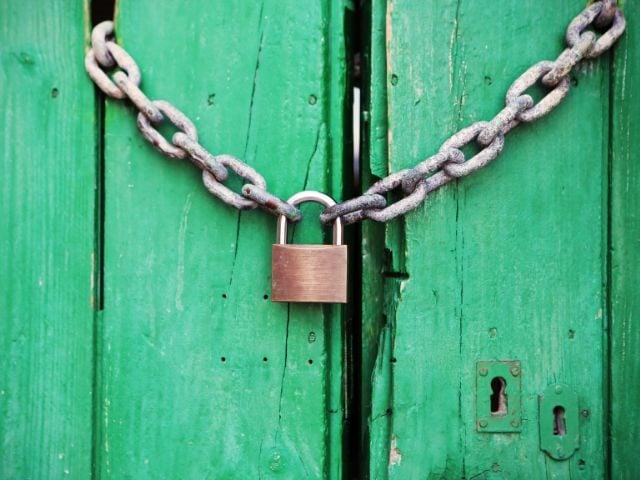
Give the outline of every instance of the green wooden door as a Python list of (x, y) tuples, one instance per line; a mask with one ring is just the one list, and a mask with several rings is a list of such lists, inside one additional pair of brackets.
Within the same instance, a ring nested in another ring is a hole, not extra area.
[[(364, 236), (363, 310), (381, 331), (363, 330), (363, 388), (372, 394), (365, 437), (370, 444), (369, 471), (371, 478), (415, 479), (420, 478), (636, 478), (640, 473), (631, 453), (638, 438), (638, 420), (629, 401), (638, 401), (639, 362), (629, 356), (637, 341), (638, 296), (628, 289), (638, 286), (637, 155), (630, 152), (637, 143), (632, 132), (638, 116), (637, 79), (637, 5), (625, 5), (630, 27), (613, 54), (585, 64), (573, 71), (570, 95), (556, 111), (534, 124), (521, 126), (508, 135), (502, 155), (490, 166), (429, 196), (424, 207), (385, 227), (367, 225)], [(372, 2), (370, 44), (368, 177), (376, 177), (411, 166), (433, 154), (452, 133), (479, 120), (490, 120), (504, 105), (504, 93), (519, 74), (538, 61), (555, 59), (564, 47), (563, 35), (568, 21), (584, 7), (584, 2), (522, 2), (381, 0)], [(576, 421), (580, 444), (575, 454), (566, 460), (552, 459), (540, 450), (540, 435), (554, 436), (554, 423), (538, 399), (549, 387), (559, 385), (577, 394)], [(486, 419), (491, 423), (490, 382), (505, 376), (507, 401), (519, 400), (521, 407), (513, 432), (486, 433)], [(519, 362), (519, 368), (500, 373), (498, 361)], [(373, 309), (366, 302), (370, 297), (382, 299)]]
[[(240, 212), (210, 197), (192, 165), (163, 157), (138, 134), (132, 104), (108, 99), (94, 89), (82, 66), (92, 24), (112, 13), (105, 2), (5, 1), (0, 8), (0, 131), (2, 135), (0, 230), (0, 479), (114, 478), (228, 479), (275, 478), (636, 478), (635, 443), (640, 436), (638, 413), (640, 362), (633, 357), (640, 344), (638, 285), (640, 174), (635, 135), (639, 127), (637, 4), (623, 5), (630, 24), (614, 52), (575, 70), (571, 94), (551, 116), (509, 134), (504, 152), (494, 164), (433, 194), (421, 208), (387, 225), (370, 222), (348, 229), (353, 289), (348, 307), (275, 304), (270, 301), (270, 246), (275, 238), (275, 218), (260, 211)], [(351, 174), (351, 58), (360, 52), (363, 101), (361, 190), (380, 177), (426, 159), (453, 131), (500, 111), (507, 86), (530, 64), (558, 56), (567, 22), (584, 7), (584, 2), (527, 1), (495, 7), (495, 1), (375, 0), (354, 5), (348, 0), (235, 2), (119, 0), (116, 11), (117, 40), (139, 63), (147, 96), (172, 102), (196, 123), (201, 143), (213, 152), (234, 154), (264, 174), (270, 190), (283, 199), (303, 189), (321, 190), (339, 199), (355, 195)], [(553, 460), (540, 451), (538, 397), (550, 385), (565, 384), (578, 398), (580, 447), (568, 460)], [(518, 381), (508, 377), (508, 389), (519, 385), (522, 409), (517, 433), (478, 432), (478, 405), (488, 403), (477, 362), (519, 361)], [(296, 243), (322, 241), (317, 223), (307, 220), (294, 230)], [(314, 219), (320, 208), (305, 205), (306, 218)], [(228, 185), (239, 191), (243, 181), (232, 177)]]

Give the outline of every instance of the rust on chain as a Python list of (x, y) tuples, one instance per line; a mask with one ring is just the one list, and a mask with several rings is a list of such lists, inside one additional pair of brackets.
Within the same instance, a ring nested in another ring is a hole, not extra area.
[[(379, 209), (373, 216), (370, 211), (362, 209), (345, 215), (342, 217), (344, 225), (350, 225), (366, 219), (372, 219), (381, 222), (387, 222), (397, 217), (395, 209), (387, 210), (383, 213)], [(420, 182), (424, 182), (424, 187), (419, 186), (422, 191), (423, 187), (425, 192), (421, 191), (412, 200), (418, 200), (424, 194), (425, 196), (456, 179), (448, 175), (443, 170), (438, 172)], [(405, 213), (419, 206), (423, 200), (416, 203), (405, 203), (402, 209)]]
[[(98, 62), (97, 58), (93, 49), (90, 49), (85, 56), (85, 67), (90, 77), (94, 82), (104, 93), (113, 98), (120, 99), (124, 99), (126, 96), (125, 92), (118, 87), (108, 76), (102, 69)], [(139, 85), (141, 81), (141, 74), (138, 66), (131, 56), (123, 49), (118, 45), (112, 42), (106, 42), (107, 51), (109, 51), (118, 67), (125, 71), (131, 84)]]
[(376, 193), (371, 194), (367, 193), (362, 195), (345, 201), (327, 208), (320, 214), (320, 220), (322, 224), (326, 225), (334, 221), (335, 219), (344, 217), (349, 214), (357, 211), (369, 209), (381, 209), (385, 207), (387, 203), (385, 197)]
[[(266, 191), (265, 179), (248, 165), (229, 155), (214, 156), (198, 143), (197, 129), (187, 116), (169, 102), (149, 99), (139, 87), (141, 80), (140, 70), (131, 56), (113, 40), (113, 21), (106, 21), (94, 26), (91, 37), (92, 47), (88, 51), (85, 58), (85, 68), (96, 85), (105, 93), (111, 97), (121, 99), (128, 98), (139, 111), (137, 118), (137, 124), (143, 136), (156, 148), (169, 158), (188, 159), (203, 171), (203, 181), (206, 187), (212, 194), (238, 209), (252, 209), (259, 205), (275, 215), (284, 215), (292, 221), (297, 221), (301, 216), (300, 210)], [(251, 183), (246, 184), (247, 198), (230, 190), (221, 183), (228, 178), (228, 168)], [(170, 142), (157, 131), (153, 125), (162, 122), (165, 116), (179, 131), (174, 134)], [(117, 66), (123, 71), (114, 72), (112, 80), (103, 69), (110, 69)], [(248, 197), (258, 198), (257, 202)]]
[[(404, 179), (410, 172), (409, 168), (393, 173), (386, 177), (375, 182), (361, 197), (377, 195), (381, 197), (385, 194), (401, 187)], [(353, 223), (357, 221), (369, 218), (375, 219), (367, 215), (372, 212), (383, 213), (385, 215), (390, 212), (386, 206), (386, 200), (384, 208), (362, 208), (347, 214), (343, 217), (343, 221), (347, 224)], [(349, 201), (352, 206), (357, 204), (361, 201), (357, 198)], [(381, 215), (372, 214), (379, 219)]]
[(402, 180), (402, 187), (404, 192), (408, 193), (412, 192), (418, 182), (427, 176), (440, 169), (444, 164), (449, 162), (456, 163), (461, 163), (465, 160), (463, 152), (455, 148), (452, 148), (445, 151), (438, 152), (409, 170)]
[(160, 123), (164, 118), (162, 113), (146, 95), (142, 91), (135, 83), (130, 80), (129, 76), (121, 72), (117, 72), (112, 76), (115, 83), (126, 95), (139, 111), (147, 117), (152, 123)]
[(426, 182), (425, 180), (420, 180), (415, 186), (414, 190), (412, 192), (396, 202), (380, 210), (372, 209), (364, 210), (365, 217), (379, 222), (386, 222), (393, 218), (403, 215), (419, 206), (424, 200), (428, 193)]
[(484, 129), (480, 131), (477, 140), (480, 145), (487, 146), (501, 133), (505, 134), (512, 129), (519, 123), (516, 119), (517, 115), (533, 106), (533, 100), (531, 96), (527, 95), (522, 95), (512, 101), (507, 103), (504, 109), (499, 112), (492, 120), (488, 122)]
[[(625, 19), (614, 0), (606, 0), (589, 6), (570, 23), (566, 36), (569, 47), (558, 58), (555, 62), (547, 61), (538, 62), (518, 77), (507, 91), (504, 108), (489, 122), (478, 122), (460, 131), (445, 141), (439, 152), (411, 169), (395, 173), (377, 182), (361, 196), (344, 202), (326, 210), (320, 215), (324, 222), (335, 217), (336, 212), (343, 213), (343, 222), (348, 225), (369, 218), (379, 221), (388, 221), (411, 210), (424, 200), (428, 194), (455, 179), (469, 174), (482, 168), (498, 156), (504, 147), (504, 136), (521, 122), (532, 122), (542, 117), (559, 105), (570, 89), (569, 73), (580, 60), (600, 55), (618, 39), (625, 29)], [(382, 195), (396, 188), (401, 182), (405, 197), (383, 208), (365, 205), (365, 197), (373, 194)], [(525, 91), (542, 79), (542, 84), (553, 87), (537, 104)], [(474, 140), (484, 148), (470, 160), (465, 160), (460, 148)], [(593, 32), (584, 30), (593, 23), (599, 28), (608, 28), (598, 39)], [(445, 161), (446, 154), (453, 156)]]
[(624, 31), (626, 27), (626, 22), (623, 14), (614, 4), (614, 8), (612, 9), (610, 0), (603, 2), (596, 2), (588, 7), (571, 21), (568, 27), (565, 35), (567, 44), (571, 47), (577, 46), (584, 31), (592, 25), (598, 28), (608, 28), (596, 41), (594, 33), (594, 42), (592, 46), (585, 54), (585, 58), (594, 58), (599, 56), (609, 49), (617, 41)]
[[(238, 209), (243, 210), (255, 209), (258, 205), (256, 202), (241, 195), (231, 190), (222, 183), (217, 181), (213, 175), (207, 171), (203, 171), (203, 183), (209, 192), (226, 203), (233, 206)], [(225, 167), (231, 170), (239, 176), (256, 186), (262, 189), (266, 189), (266, 181), (256, 170), (232, 156), (227, 154), (216, 156), (216, 160)]]
[(602, 29), (608, 27), (612, 22), (617, 12), (619, 11), (617, 7), (617, 0), (602, 0), (602, 8), (600, 12), (594, 21), (594, 25), (598, 28)]
[[(154, 147), (167, 156), (178, 159), (183, 159), (187, 157), (187, 151), (172, 144), (159, 132), (155, 129), (150, 120), (144, 113), (140, 112), (137, 117), (137, 125), (144, 138), (148, 140)], [(179, 110), (169, 102), (162, 100), (154, 100), (153, 103), (157, 109), (169, 119), (171, 123), (193, 140), (197, 142), (198, 138), (197, 130), (193, 123)]]
[(587, 54), (587, 58), (595, 58), (611, 48), (615, 42), (619, 39), (626, 29), (626, 19), (620, 10), (616, 10), (613, 18), (613, 22), (608, 30), (601, 35), (596, 41), (592, 49)]
[(272, 214), (286, 217), (288, 221), (295, 222), (299, 222), (302, 218), (302, 213), (297, 207), (273, 195), (267, 191), (265, 189), (253, 184), (245, 184), (242, 188), (242, 195), (258, 204), (262, 208)]
[(97, 61), (102, 67), (108, 68), (115, 67), (116, 61), (111, 54), (106, 45), (107, 41), (113, 38), (114, 29), (114, 25), (112, 21), (103, 21), (95, 26), (91, 34), (91, 43), (94, 54)]
[[(500, 130), (492, 141), (474, 156), (463, 163), (447, 163), (443, 165), (443, 169), (447, 175), (458, 178), (468, 175), (482, 168), (497, 157), (502, 150), (504, 145), (504, 134)], [(477, 122), (461, 130), (448, 139), (442, 146), (440, 151), (446, 151), (452, 148), (459, 149), (477, 139), (481, 132), (487, 128), (489, 122)]]
[(542, 83), (549, 87), (557, 85), (562, 79), (567, 78), (569, 73), (579, 62), (585, 58), (594, 45), (596, 36), (593, 32), (588, 31), (581, 34), (576, 44), (573, 46), (564, 50), (553, 63), (552, 69), (542, 77)]
[(228, 177), (228, 172), (220, 162), (216, 159), (214, 155), (207, 151), (203, 146), (183, 132), (176, 132), (172, 138), (172, 143), (176, 146), (182, 149), (188, 154), (188, 158), (200, 169), (209, 171), (220, 182), (225, 181)]
[[(546, 96), (533, 106), (521, 112), (516, 117), (518, 121), (529, 122), (539, 119), (548, 113), (560, 103), (568, 93), (570, 86), (570, 81), (569, 77), (564, 77)], [(553, 62), (547, 61), (543, 61), (537, 63), (525, 71), (521, 76), (517, 78), (509, 88), (507, 92), (505, 100), (507, 104), (514, 102), (517, 98), (521, 97), (527, 89), (535, 84), (539, 79), (553, 68)]]
[[(412, 168), (393, 173), (375, 183), (362, 195), (327, 208), (320, 215), (322, 224), (341, 219), (346, 225), (369, 218), (381, 222), (389, 221), (414, 209), (421, 204), (430, 193), (457, 178), (468, 175), (485, 166), (501, 153), (506, 134), (521, 122), (532, 122), (549, 113), (564, 99), (570, 88), (569, 72), (583, 59), (597, 57), (606, 51), (620, 38), (626, 27), (626, 21), (615, 0), (601, 0), (587, 7), (569, 23), (566, 33), (567, 47), (555, 61), (541, 61), (529, 68), (515, 80), (506, 93), (505, 107), (488, 122), (478, 122), (461, 130), (445, 141), (438, 152)], [(128, 97), (139, 110), (137, 122), (143, 136), (165, 155), (175, 158), (188, 158), (202, 170), (205, 187), (215, 196), (238, 209), (252, 209), (258, 206), (276, 215), (283, 215), (293, 222), (302, 217), (298, 209), (267, 191), (265, 179), (248, 165), (229, 155), (214, 156), (198, 143), (197, 130), (188, 117), (168, 102), (148, 99), (139, 87), (141, 79), (140, 70), (131, 56), (113, 41), (113, 22), (107, 21), (95, 26), (91, 37), (92, 47), (85, 56), (85, 68), (96, 85), (110, 97), (122, 99)], [(151, 124), (161, 122), (165, 115), (179, 130), (169, 143)], [(249, 182), (242, 187), (242, 194), (235, 193), (222, 183), (228, 176), (227, 168)], [(539, 81), (552, 89), (536, 104), (525, 91)], [(483, 149), (467, 161), (460, 148), (475, 140)], [(389, 205), (385, 194), (400, 188), (404, 197)], [(110, 69), (117, 65), (122, 71), (114, 73), (113, 82), (102, 68)], [(586, 30), (591, 26), (605, 31), (598, 37), (594, 32)]]

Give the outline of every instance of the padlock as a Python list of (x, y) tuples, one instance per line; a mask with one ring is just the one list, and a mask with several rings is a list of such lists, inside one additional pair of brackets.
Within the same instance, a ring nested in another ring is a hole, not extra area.
[[(347, 246), (343, 244), (343, 226), (340, 218), (336, 219), (333, 226), (333, 245), (297, 245), (287, 244), (287, 218), (282, 215), (278, 217), (277, 243), (272, 245), (272, 301), (277, 302), (347, 303), (347, 263), (348, 259)], [(317, 202), (327, 207), (335, 205), (335, 201), (325, 194), (314, 191), (302, 191), (291, 197), (287, 202), (294, 205), (306, 202)]]

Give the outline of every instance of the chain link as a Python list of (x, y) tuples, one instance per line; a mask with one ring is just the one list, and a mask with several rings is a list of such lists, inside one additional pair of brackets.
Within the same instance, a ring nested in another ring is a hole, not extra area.
[[(293, 222), (299, 221), (303, 217), (299, 209), (268, 192), (265, 179), (254, 169), (240, 160), (230, 155), (214, 155), (198, 142), (198, 133), (196, 127), (184, 113), (167, 101), (149, 99), (139, 87), (141, 80), (140, 70), (132, 57), (113, 40), (113, 22), (106, 21), (94, 26), (91, 37), (91, 47), (85, 56), (85, 67), (92, 80), (109, 97), (120, 99), (128, 98), (138, 110), (137, 125), (144, 138), (167, 157), (178, 159), (188, 159), (203, 172), (203, 183), (209, 192), (224, 202), (240, 210), (247, 210), (259, 207), (275, 215), (283, 215)], [(240, 194), (233, 191), (223, 184), (229, 177), (229, 170), (248, 182), (243, 187)], [(169, 142), (155, 127), (166, 119), (178, 129)], [(120, 69), (109, 76), (106, 71), (116, 67)]]
[[(567, 48), (553, 61), (542, 61), (533, 65), (517, 78), (507, 90), (504, 108), (488, 122), (477, 122), (457, 132), (444, 142), (438, 152), (412, 168), (393, 173), (375, 183), (361, 195), (327, 208), (320, 215), (321, 223), (328, 224), (340, 217), (346, 225), (368, 219), (383, 222), (388, 222), (418, 207), (430, 193), (454, 180), (468, 175), (486, 166), (500, 154), (504, 146), (505, 136), (522, 122), (533, 122), (547, 114), (559, 105), (570, 90), (570, 72), (580, 61), (601, 56), (618, 40), (625, 30), (626, 21), (615, 0), (603, 0), (591, 4), (570, 22), (566, 32)], [(85, 68), (96, 85), (108, 96), (118, 99), (129, 98), (139, 111), (137, 125), (145, 139), (166, 156), (179, 159), (188, 159), (203, 171), (203, 182), (208, 191), (224, 202), (241, 210), (254, 209), (258, 206), (275, 215), (284, 215), (289, 221), (298, 222), (302, 217), (299, 209), (267, 191), (266, 180), (249, 165), (230, 155), (213, 155), (199, 143), (197, 129), (185, 114), (167, 101), (149, 99), (139, 87), (141, 80), (140, 70), (132, 57), (113, 40), (113, 22), (107, 21), (96, 25), (91, 36), (91, 47), (85, 56)], [(224, 185), (229, 169), (247, 182), (238, 194)], [(167, 118), (178, 130), (169, 141), (154, 127)], [(525, 91), (539, 82), (548, 89), (546, 95), (536, 103)], [(481, 150), (468, 160), (460, 148), (475, 142)], [(385, 195), (398, 190), (401, 198), (389, 205)], [(110, 78), (105, 70), (119, 68)], [(604, 31), (599, 35), (588, 29), (592, 27)]]
[[(581, 60), (595, 58), (609, 49), (623, 33), (626, 25), (624, 17), (615, 0), (603, 0), (590, 5), (571, 21), (567, 29), (566, 38), (568, 46), (555, 61), (541, 61), (532, 66), (513, 82), (506, 94), (504, 107), (490, 122), (477, 122), (457, 132), (444, 142), (438, 153), (412, 168), (393, 173), (377, 182), (360, 196), (327, 208), (320, 216), (321, 222), (328, 223), (341, 216), (346, 225), (368, 219), (385, 223), (418, 207), (430, 193), (455, 179), (466, 176), (484, 167), (501, 153), (506, 135), (521, 122), (532, 122), (546, 115), (560, 104), (570, 89), (569, 73)], [(548, 89), (546, 95), (536, 103), (525, 91), (539, 82)], [(474, 142), (482, 149), (470, 159), (466, 159), (460, 148)], [(402, 185), (403, 197), (389, 205), (383, 195), (396, 189)], [(595, 32), (586, 30), (592, 26), (605, 31), (598, 37)]]

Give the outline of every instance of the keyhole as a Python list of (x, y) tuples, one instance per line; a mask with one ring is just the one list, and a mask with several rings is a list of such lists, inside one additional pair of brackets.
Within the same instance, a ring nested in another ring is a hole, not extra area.
[(565, 409), (561, 406), (557, 406), (553, 409), (554, 419), (554, 423), (553, 427), (554, 435), (559, 436), (565, 436), (566, 432)]
[(506, 380), (502, 377), (496, 377), (492, 379), (491, 384), (492, 393), (490, 397), (491, 415), (496, 416), (502, 416), (506, 415), (508, 410), (507, 405), (507, 397), (505, 393), (506, 387)]

